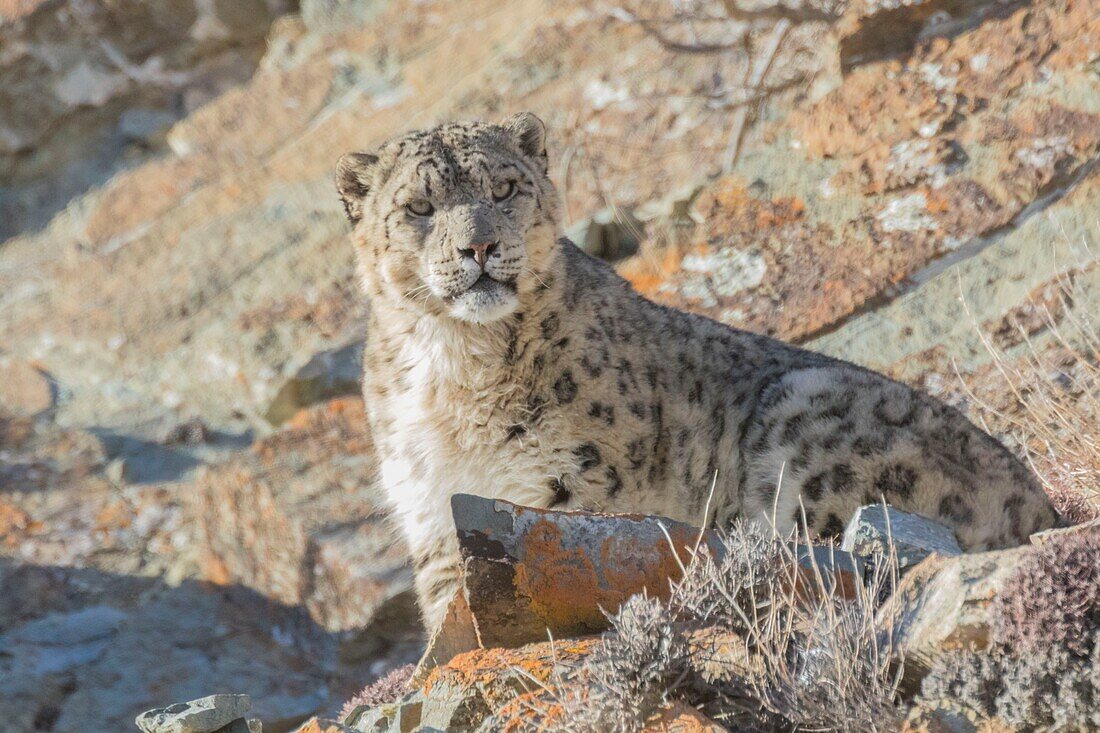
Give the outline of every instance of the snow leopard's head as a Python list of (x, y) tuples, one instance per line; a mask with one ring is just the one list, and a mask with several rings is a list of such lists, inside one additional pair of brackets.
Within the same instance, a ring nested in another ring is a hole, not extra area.
[(515, 312), (524, 294), (537, 289), (551, 260), (558, 228), (557, 194), (548, 177), (544, 124), (531, 113), (521, 113), (500, 123), (454, 123), (393, 138), (371, 153), (348, 153), (337, 164), (336, 183), (353, 228), (361, 276), (368, 296), (395, 299), (403, 305), (427, 314), (448, 316), (472, 323), (490, 323)]

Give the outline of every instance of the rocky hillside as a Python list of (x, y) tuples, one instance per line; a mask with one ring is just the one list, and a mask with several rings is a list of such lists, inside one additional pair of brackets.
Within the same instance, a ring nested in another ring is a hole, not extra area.
[(553, 176), (563, 194), (569, 233), (653, 298), (887, 371), (963, 407), (1031, 461), (1062, 506), (1083, 520), (1097, 512), (1100, 376), (1096, 368), (1100, 305), (1100, 14), (1092, 0), (914, 0), (904, 3), (637, 2), (378, 0), (122, 1), (0, 0), (0, 584), (10, 590), (0, 601), (0, 716), (16, 731), (126, 730), (142, 710), (219, 691), (246, 692), (266, 730), (289, 730), (313, 713), (332, 713), (362, 684), (417, 657), (421, 646), (403, 555), (378, 505), (371, 447), (355, 385), (363, 306), (355, 291), (347, 228), (329, 176), (335, 158), (413, 126), (531, 109), (549, 124)]

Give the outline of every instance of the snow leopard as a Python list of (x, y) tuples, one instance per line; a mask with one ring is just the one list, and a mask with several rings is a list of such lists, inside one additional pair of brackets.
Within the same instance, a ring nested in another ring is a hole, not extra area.
[(401, 135), (370, 151), (345, 154), (336, 165), (336, 184), (352, 229), (358, 276), (370, 307), (362, 384), (385, 496), (410, 548), (418, 603), (429, 628), (440, 622), (458, 586), (460, 560), (449, 498), (459, 491), (536, 507), (653, 514), (709, 527), (726, 527), (739, 518), (768, 522), (781, 531), (802, 524), (821, 537), (838, 536), (856, 507), (878, 501), (936, 519), (953, 528), (965, 550), (1011, 546), (1056, 523), (1057, 515), (1036, 479), (1011, 452), (952, 407), (868, 369), (647, 300), (604, 262), (589, 256), (564, 237), (559, 196), (550, 178), (545, 126), (534, 114), (522, 113), (500, 122), (455, 122)]

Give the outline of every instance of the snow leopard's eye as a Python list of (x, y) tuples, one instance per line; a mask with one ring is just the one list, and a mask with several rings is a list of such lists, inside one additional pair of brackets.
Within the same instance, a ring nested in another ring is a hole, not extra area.
[(511, 197), (515, 192), (515, 185), (513, 181), (505, 181), (495, 184), (491, 192), (493, 199), (496, 201), (503, 201)]
[(405, 207), (408, 212), (414, 216), (423, 217), (429, 216), (434, 212), (434, 208), (432, 204), (426, 200), (420, 199), (409, 202)]

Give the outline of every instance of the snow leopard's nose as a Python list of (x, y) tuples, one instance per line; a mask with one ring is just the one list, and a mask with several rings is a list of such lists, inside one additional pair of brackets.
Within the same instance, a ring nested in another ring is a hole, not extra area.
[(495, 252), (498, 248), (497, 242), (478, 242), (470, 245), (469, 248), (459, 249), (459, 253), (464, 257), (474, 259), (483, 271), (489, 256)]

